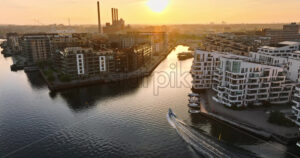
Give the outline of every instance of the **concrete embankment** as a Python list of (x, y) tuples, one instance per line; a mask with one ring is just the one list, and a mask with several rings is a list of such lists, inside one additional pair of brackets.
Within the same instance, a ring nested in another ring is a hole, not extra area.
[(217, 114), (209, 113), (201, 113), (201, 115), (202, 115), (209, 118), (217, 121), (221, 121), (225, 123), (235, 127), (244, 131), (249, 132), (255, 135), (265, 139), (270, 139), (272, 136), (272, 134), (259, 128), (251, 126), (251, 125), (246, 124), (235, 121), (232, 121), (221, 116), (215, 115)]
[(242, 130), (255, 136), (261, 138), (265, 140), (273, 140), (278, 142), (282, 144), (293, 144), (300, 138), (298, 137), (288, 137), (281, 135), (279, 135), (271, 131), (269, 131), (265, 129), (257, 127), (256, 126), (241, 122), (235, 121), (229, 120), (231, 119), (226, 119), (225, 117), (219, 116), (215, 114), (211, 113), (201, 113), (201, 115), (214, 120), (216, 121), (220, 121), (229, 125), (235, 128)]

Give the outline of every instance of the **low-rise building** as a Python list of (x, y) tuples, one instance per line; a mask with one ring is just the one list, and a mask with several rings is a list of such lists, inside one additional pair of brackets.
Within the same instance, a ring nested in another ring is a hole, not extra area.
[(271, 39), (271, 44), (277, 44), (278, 42), (287, 41), (300, 41), (299, 27), (300, 26), (295, 23), (290, 23), (292, 24), (284, 25), (283, 24), (283, 29), (278, 30), (272, 29), (264, 29), (263, 31), (266, 37), (270, 37)]
[(257, 45), (261, 45), (261, 42), (256, 41), (261, 38), (254, 35), (242, 35), (231, 33), (222, 33), (220, 34), (211, 34), (205, 37), (203, 41), (201, 43), (201, 49), (208, 51), (228, 52), (231, 52), (232, 54), (248, 56), (249, 51), (256, 51)]

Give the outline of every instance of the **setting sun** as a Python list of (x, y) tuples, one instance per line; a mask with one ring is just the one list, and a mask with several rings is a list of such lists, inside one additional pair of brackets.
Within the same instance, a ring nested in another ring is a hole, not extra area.
[(147, 4), (150, 9), (154, 12), (160, 12), (164, 11), (167, 6), (168, 6), (169, 2), (169, 0), (148, 0)]

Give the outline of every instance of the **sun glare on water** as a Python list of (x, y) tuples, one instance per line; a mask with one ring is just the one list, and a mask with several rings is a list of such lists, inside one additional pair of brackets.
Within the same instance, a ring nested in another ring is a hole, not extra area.
[(164, 11), (167, 6), (168, 6), (169, 2), (169, 0), (148, 0), (147, 5), (153, 12), (157, 12), (158, 13)]

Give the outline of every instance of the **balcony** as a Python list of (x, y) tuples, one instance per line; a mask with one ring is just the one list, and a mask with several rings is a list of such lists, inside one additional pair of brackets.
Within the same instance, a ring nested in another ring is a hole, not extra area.
[(273, 104), (282, 104), (287, 103), (290, 101), (288, 99), (284, 99), (280, 98), (281, 99), (275, 98), (271, 99), (270, 98), (270, 103)]
[(300, 94), (298, 93), (294, 93), (294, 97), (300, 98)]
[(226, 71), (226, 73), (234, 75), (246, 75), (246, 72), (239, 72), (235, 73), (235, 72)]
[(258, 79), (249, 79), (247, 83), (250, 84), (258, 84)]
[(222, 79), (221, 78), (214, 77), (213, 80), (218, 82)]
[(295, 90), (300, 92), (300, 85), (297, 85), (295, 89), (297, 89)]
[(244, 80), (246, 78), (242, 77), (230, 77), (228, 76), (229, 79), (236, 80)]
[(248, 89), (258, 89), (260, 87), (257, 85), (251, 85), (249, 86), (248, 84)]
[(282, 90), (279, 96), (283, 98), (289, 97), (289, 93), (286, 92), (282, 92)]
[(257, 74), (251, 74), (250, 73), (249, 78), (259, 78), (259, 75)]
[(275, 78), (271, 79), (271, 82), (274, 82), (272, 83), (277, 82), (283, 82), (284, 80), (284, 78), (278, 78), (274, 79)]
[(257, 98), (259, 100), (264, 100), (268, 99), (268, 95), (258, 95)]
[(270, 94), (270, 96), (269, 97), (273, 99), (276, 98), (280, 97), (279, 96), (279, 94)]
[(235, 85), (231, 85), (229, 86), (230, 88), (228, 89), (233, 90), (239, 90), (239, 86)]
[(299, 115), (300, 113), (300, 107), (294, 106), (292, 106), (293, 111), (294, 109), (294, 114), (297, 115)]
[(223, 87), (218, 86), (218, 88), (217, 86), (218, 91), (223, 92), (225, 91), (225, 88)]
[(245, 101), (250, 102), (257, 100), (254, 98), (246, 98)]
[(260, 88), (269, 88), (271, 86), (268, 84), (261, 84)]
[(271, 94), (272, 92), (275, 93), (273, 92), (277, 93), (275, 92), (281, 92), (283, 90), (280, 88), (271, 88), (270, 90)]
[(283, 88), (284, 93), (285, 92), (288, 92), (292, 90), (292, 88), (285, 88), (287, 87)]
[(216, 76), (221, 76), (223, 74), (218, 71), (215, 72), (212, 74)]

